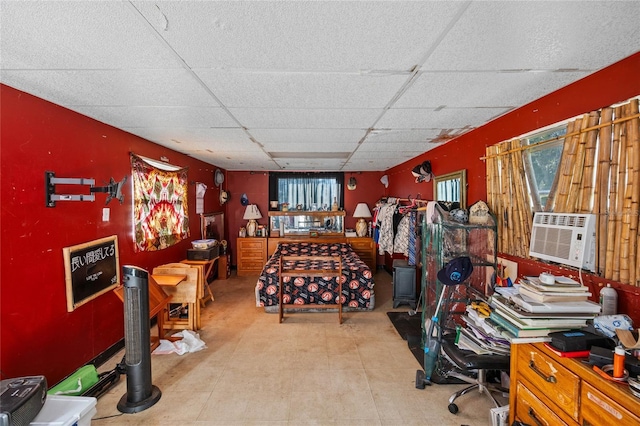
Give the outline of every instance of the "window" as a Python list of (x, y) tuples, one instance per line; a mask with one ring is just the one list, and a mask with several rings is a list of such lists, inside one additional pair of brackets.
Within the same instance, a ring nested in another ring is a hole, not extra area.
[[(298, 209), (306, 211), (323, 210), (331, 210), (333, 204), (337, 203), (339, 207), (343, 206), (344, 196), (343, 192), (344, 182), (344, 173), (282, 173), (274, 172), (269, 175), (270, 184), (269, 187), (269, 201), (278, 201), (278, 205), (288, 203), (290, 209)], [(271, 203), (269, 207), (273, 210), (278, 210)]]
[(530, 186), (533, 190), (532, 195), (534, 206), (534, 211), (544, 211), (551, 190), (557, 173), (561, 158), (565, 139), (561, 137), (566, 134), (566, 126), (564, 125), (559, 127), (555, 127), (529, 136), (523, 139), (524, 144), (529, 145), (530, 149), (525, 149), (524, 154), (524, 159), (530, 166), (527, 171), (527, 177), (530, 181)]

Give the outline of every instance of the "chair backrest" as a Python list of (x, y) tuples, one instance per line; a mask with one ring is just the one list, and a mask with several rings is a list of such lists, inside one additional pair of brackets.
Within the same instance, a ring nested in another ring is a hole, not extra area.
[(153, 269), (153, 275), (183, 275), (187, 277), (176, 286), (163, 286), (162, 288), (167, 294), (172, 296), (171, 303), (196, 303), (198, 295), (198, 270), (187, 265), (186, 264), (174, 264), (162, 265)]

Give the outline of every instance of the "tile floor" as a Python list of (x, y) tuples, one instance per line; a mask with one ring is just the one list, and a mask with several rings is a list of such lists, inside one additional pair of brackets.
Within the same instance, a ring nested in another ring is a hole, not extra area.
[[(474, 393), (461, 397), (457, 416), (448, 412), (448, 396), (463, 385), (434, 385), (423, 390), (415, 389), (415, 373), (420, 366), (385, 314), (389, 310), (409, 310), (405, 305), (392, 309), (391, 275), (380, 269), (375, 276), (376, 308), (369, 312), (345, 312), (343, 325), (338, 324), (337, 313), (288, 313), (281, 325), (276, 314), (269, 314), (255, 307), (254, 285), (257, 277), (236, 277), (235, 272), (227, 281), (214, 281), (212, 288), (216, 299), (203, 309), (200, 337), (208, 347), (200, 352), (184, 354), (152, 355), (152, 382), (162, 391), (162, 398), (153, 406), (137, 414), (120, 414), (116, 404), (126, 392), (126, 379), (123, 375), (118, 384), (99, 399), (92, 425), (449, 425), (490, 425), (489, 409), (493, 406), (486, 396)], [(123, 357), (121, 352), (99, 370), (110, 369)]]

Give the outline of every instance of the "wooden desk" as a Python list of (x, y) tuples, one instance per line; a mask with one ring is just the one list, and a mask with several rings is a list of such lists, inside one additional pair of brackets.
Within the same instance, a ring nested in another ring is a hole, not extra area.
[(640, 425), (640, 400), (632, 395), (627, 385), (613, 382), (602, 378), (580, 359), (558, 357), (541, 343), (511, 345), (510, 392), (510, 413), (509, 424), (516, 420), (529, 424), (560, 425)]
[(181, 263), (196, 267), (198, 268), (199, 272), (199, 278), (202, 284), (202, 294), (199, 295), (200, 301), (201, 306), (204, 307), (207, 299), (210, 298), (211, 302), (215, 300), (211, 289), (207, 279), (216, 261), (218, 261), (219, 257), (214, 258), (209, 260), (190, 260), (186, 259), (181, 261)]

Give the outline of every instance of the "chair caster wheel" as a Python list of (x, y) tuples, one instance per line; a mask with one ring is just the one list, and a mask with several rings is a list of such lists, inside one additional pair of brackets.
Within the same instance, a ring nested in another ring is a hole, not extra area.
[(452, 403), (448, 405), (448, 410), (453, 414), (457, 414), (459, 410), (457, 405), (454, 403)]
[(415, 387), (418, 389), (424, 389), (425, 387), (425, 375), (423, 371), (421, 370), (417, 370), (416, 373), (415, 383)]

